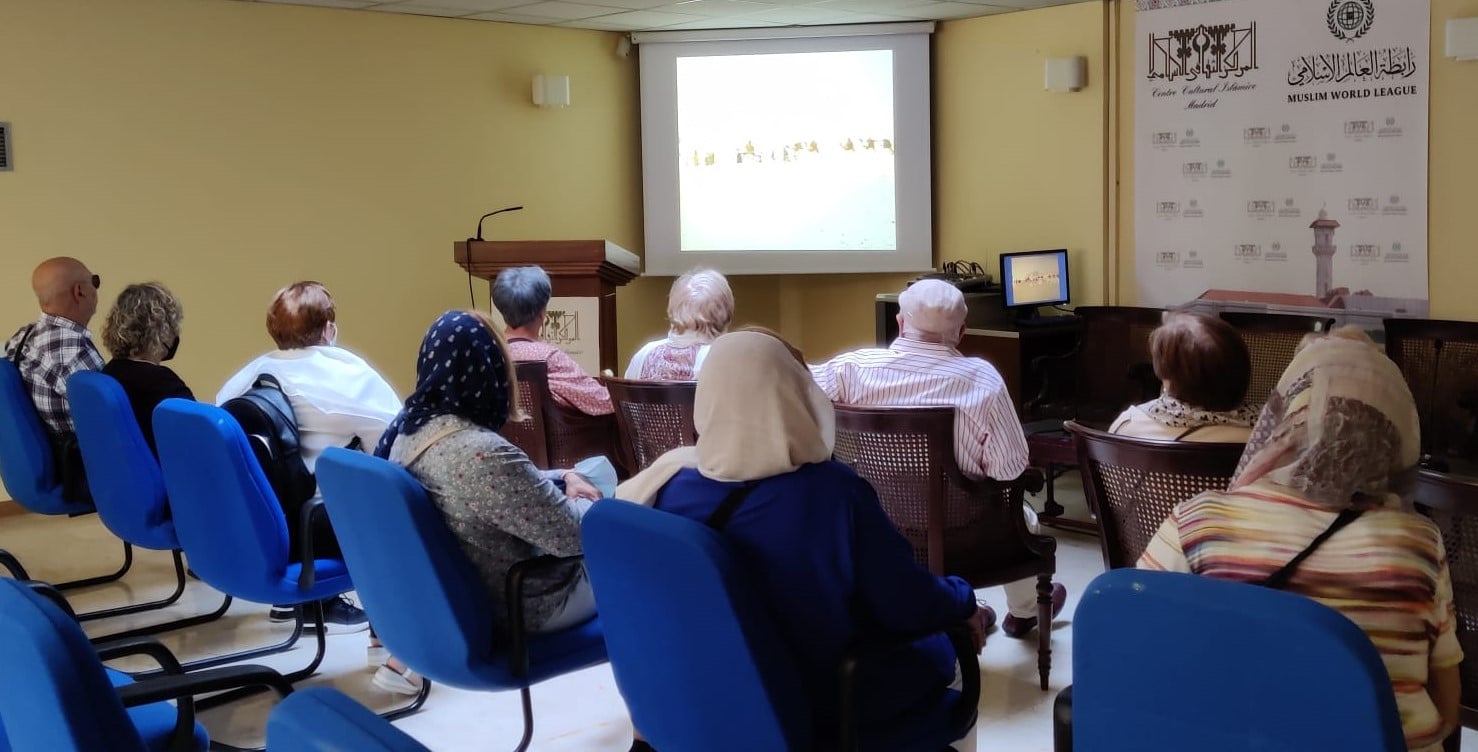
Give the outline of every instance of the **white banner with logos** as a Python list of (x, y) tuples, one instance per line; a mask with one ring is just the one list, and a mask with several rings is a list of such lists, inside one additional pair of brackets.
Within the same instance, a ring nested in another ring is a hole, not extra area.
[(1140, 305), (1196, 307), (1205, 311), (1262, 310), (1323, 315), (1375, 329), (1386, 316), (1427, 316), (1427, 197), (1430, 0), (1139, 0), (1137, 17), (1135, 161), (1136, 273)]
[(600, 373), (600, 299), (596, 297), (552, 297), (547, 305), (544, 325), (541, 331), (541, 339), (559, 347), (572, 357), (587, 373), (597, 377)]

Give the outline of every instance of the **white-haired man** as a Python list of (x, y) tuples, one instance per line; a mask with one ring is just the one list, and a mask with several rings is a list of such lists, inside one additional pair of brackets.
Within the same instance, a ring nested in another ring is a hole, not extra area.
[[(1000, 373), (986, 360), (962, 355), (956, 348), (965, 330), (966, 308), (963, 296), (953, 285), (937, 280), (921, 280), (899, 294), (899, 337), (887, 348), (866, 348), (836, 356), (827, 363), (811, 367), (817, 382), (836, 403), (870, 406), (955, 406), (955, 458), (963, 474), (978, 479), (1015, 480), (1028, 466), (1028, 451), (1019, 419)], [(1033, 578), (1005, 585), (1009, 612), (1001, 627), (1010, 637), (1024, 637), (1037, 625), (1036, 584)], [(1059, 613), (1067, 595), (1062, 584), (1053, 584), (1053, 615)], [(1029, 507), (1026, 511), (1028, 527), (1035, 533), (1040, 529), (1035, 514)]]

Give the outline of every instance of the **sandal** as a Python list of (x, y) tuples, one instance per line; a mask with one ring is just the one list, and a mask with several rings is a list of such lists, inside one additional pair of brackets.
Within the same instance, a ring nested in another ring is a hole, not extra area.
[(388, 693), (404, 695), (416, 695), (420, 693), (424, 683), (421, 676), (408, 668), (403, 673), (398, 672), (386, 665), (381, 665), (372, 678), (372, 684), (377, 688)]

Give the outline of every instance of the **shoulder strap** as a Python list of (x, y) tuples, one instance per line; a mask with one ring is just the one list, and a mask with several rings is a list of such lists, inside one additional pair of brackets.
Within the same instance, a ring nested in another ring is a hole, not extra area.
[(402, 460), (402, 466), (407, 467), (414, 463), (418, 458), (438, 442), (447, 437), (464, 430), (468, 430), (466, 426), (460, 425), (454, 425), (445, 427), (426, 438), (411, 452)]
[(1332, 536), (1341, 529), (1359, 517), (1364, 510), (1348, 508), (1341, 512), (1331, 524), (1305, 548), (1280, 569), (1259, 584), (1263, 586), (1279, 590), (1284, 589), (1301, 563)]
[(23, 352), (25, 347), (35, 330), (37, 325), (33, 323), (26, 328), (25, 333), (13, 352), (11, 360), (18, 368), (21, 364), (23, 359)]
[(1182, 440), (1205, 427), (1203, 424), (1198, 426), (1192, 427), (1184, 431), (1175, 437), (1176, 441)]
[(747, 484), (730, 492), (706, 521), (707, 525), (716, 531), (722, 531), (737, 510), (752, 492), (757, 488), (757, 484)]

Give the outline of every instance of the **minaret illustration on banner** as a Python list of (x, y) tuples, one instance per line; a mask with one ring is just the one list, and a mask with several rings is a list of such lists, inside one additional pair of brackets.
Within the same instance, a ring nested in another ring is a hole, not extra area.
[(1310, 225), (1314, 232), (1315, 242), (1312, 250), (1316, 258), (1316, 297), (1323, 300), (1328, 298), (1333, 288), (1333, 260), (1336, 250), (1333, 240), (1334, 230), (1341, 226), (1338, 222), (1329, 218), (1326, 210), (1321, 208), (1317, 220)]

